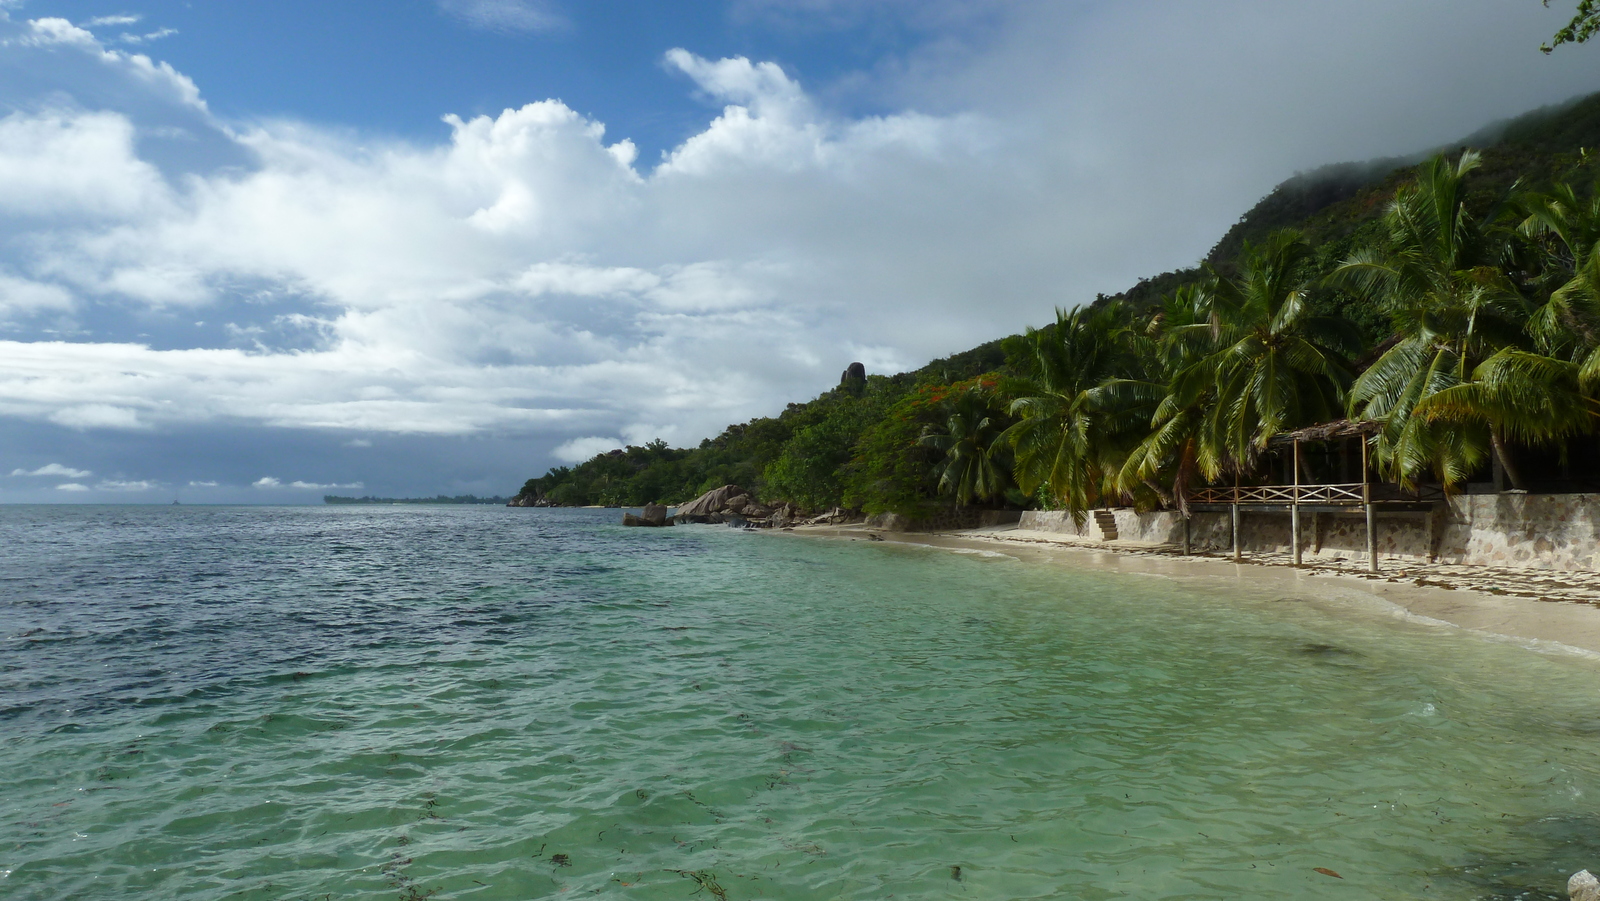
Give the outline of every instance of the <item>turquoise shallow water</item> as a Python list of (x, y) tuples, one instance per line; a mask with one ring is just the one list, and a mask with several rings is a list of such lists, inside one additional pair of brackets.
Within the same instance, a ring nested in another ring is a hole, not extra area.
[(0, 508), (0, 896), (9, 899), (516, 899), (590, 895), (648, 899), (1557, 898), (1570, 871), (1600, 863), (1600, 667), (1443, 629), (1349, 614), (1242, 585), (1070, 570), (923, 549), (745, 534), (714, 527), (624, 531), (615, 512), (440, 508)]

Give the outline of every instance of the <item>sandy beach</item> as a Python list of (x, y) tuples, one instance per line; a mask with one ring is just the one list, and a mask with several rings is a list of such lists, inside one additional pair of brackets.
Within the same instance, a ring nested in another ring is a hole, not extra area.
[(1168, 547), (1131, 543), (1103, 544), (1056, 533), (1002, 528), (933, 533), (886, 532), (856, 524), (836, 526), (801, 526), (791, 534), (845, 540), (875, 540), (969, 552), (997, 552), (1025, 561), (1076, 569), (1088, 568), (1165, 576), (1177, 579), (1238, 580), (1256, 590), (1278, 590), (1331, 606), (1382, 612), (1426, 623), (1462, 628), (1547, 651), (1600, 655), (1600, 574), (1390, 561), (1376, 575), (1366, 572), (1363, 564), (1324, 564), (1293, 568), (1287, 555), (1256, 554), (1237, 564), (1225, 556), (1183, 556)]

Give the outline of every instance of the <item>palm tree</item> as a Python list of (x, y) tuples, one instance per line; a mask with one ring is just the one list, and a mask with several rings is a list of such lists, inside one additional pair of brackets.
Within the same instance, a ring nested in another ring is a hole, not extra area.
[(1134, 378), (1136, 367), (1129, 340), (1128, 318), (1122, 305), (1113, 302), (1099, 309), (1058, 310), (1056, 324), (1043, 330), (1030, 329), (1009, 348), (1025, 377), (1006, 388), (1015, 397), (1010, 412), (1021, 418), (1003, 434), (1016, 453), (1016, 480), (1025, 492), (1044, 490), (1064, 504), (1079, 524), (1086, 520), (1086, 512), (1102, 498), (1118, 494), (1116, 478), (1127, 450), (1140, 428), (1148, 423), (1154, 397)]
[(1208, 413), (1206, 431), (1212, 435), (1214, 478), (1224, 458), (1234, 466), (1247, 469), (1273, 436), (1289, 428), (1333, 419), (1342, 413), (1343, 388), (1349, 383), (1347, 360), (1360, 352), (1360, 335), (1347, 319), (1319, 315), (1311, 308), (1305, 268), (1311, 250), (1301, 234), (1286, 229), (1270, 235), (1261, 245), (1246, 245), (1238, 278), (1224, 278), (1214, 271), (1200, 302), (1207, 321), (1196, 327), (1210, 329), (1215, 349), (1194, 366), (1192, 376), (1209, 379), (1215, 386), (1216, 401)]
[(1123, 491), (1132, 491), (1137, 484), (1157, 485), (1156, 493), (1187, 515), (1187, 491), (1198, 471), (1215, 469), (1219, 455), (1214, 444), (1202, 444), (1200, 427), (1215, 398), (1215, 387), (1198, 378), (1180, 378), (1207, 354), (1213, 343), (1209, 329), (1191, 328), (1204, 321), (1200, 300), (1201, 285), (1191, 282), (1165, 297), (1136, 343), (1143, 368), (1162, 395), (1156, 407), (1149, 432), (1130, 452), (1116, 478)]
[(1153, 430), (1131, 455), (1122, 476), (1148, 478), (1165, 465), (1174, 464), (1174, 493), (1181, 498), (1194, 471), (1214, 480), (1226, 471), (1247, 472), (1273, 436), (1289, 428), (1337, 418), (1343, 407), (1343, 390), (1350, 380), (1346, 361), (1360, 351), (1360, 337), (1353, 325), (1343, 318), (1319, 315), (1312, 309), (1305, 269), (1311, 249), (1297, 232), (1279, 231), (1258, 245), (1246, 244), (1238, 276), (1230, 279), (1208, 266), (1207, 280), (1173, 301), (1165, 330), (1166, 394), (1152, 419)]
[(1527, 307), (1504, 267), (1506, 244), (1494, 225), (1495, 216), (1473, 218), (1465, 201), (1464, 179), (1479, 165), (1478, 153), (1466, 150), (1454, 164), (1440, 155), (1419, 168), (1416, 184), (1400, 189), (1384, 214), (1389, 246), (1356, 250), (1333, 274), (1333, 280), (1369, 293), (1383, 305), (1396, 330), (1388, 348), (1353, 382), (1348, 401), (1349, 415), (1383, 423), (1376, 442), (1378, 464), (1386, 476), (1408, 485), (1416, 475), (1429, 470), (1447, 487), (1462, 481), (1482, 462), (1485, 434), (1517, 488), (1523, 483), (1506, 449), (1507, 424), (1486, 414), (1486, 429), (1459, 418), (1437, 415), (1413, 415), (1431, 396), (1468, 381), (1477, 366), (1502, 348), (1515, 347), (1525, 340), (1521, 325)]
[(1001, 440), (1004, 425), (991, 408), (991, 396), (981, 385), (973, 385), (955, 396), (946, 425), (947, 431), (941, 433), (930, 427), (921, 436), (918, 443), (942, 452), (945, 458), (935, 467), (939, 477), (938, 486), (941, 493), (954, 496), (958, 505), (970, 506), (974, 499), (991, 500), (1001, 497), (1012, 484), (1004, 459), (1005, 446)]
[(1517, 231), (1542, 245), (1544, 252), (1543, 268), (1548, 283), (1559, 283), (1547, 300), (1529, 319), (1528, 330), (1545, 354), (1579, 363), (1585, 391), (1600, 387), (1600, 182), (1583, 198), (1575, 185), (1568, 181), (1547, 194), (1532, 193), (1519, 198), (1519, 205), (1525, 216)]
[[(1570, 181), (1547, 193), (1526, 193), (1515, 200), (1523, 216), (1517, 232), (1534, 243), (1543, 258), (1535, 284), (1558, 285), (1529, 318), (1527, 328), (1540, 353), (1504, 347), (1477, 366), (1464, 383), (1446, 388), (1421, 402), (1415, 412), (1431, 421), (1470, 423), (1486, 427), (1526, 444), (1548, 444), (1594, 430), (1600, 411), (1600, 283), (1600, 195), (1583, 196)], [(1508, 466), (1515, 487), (1522, 487), (1520, 473)]]

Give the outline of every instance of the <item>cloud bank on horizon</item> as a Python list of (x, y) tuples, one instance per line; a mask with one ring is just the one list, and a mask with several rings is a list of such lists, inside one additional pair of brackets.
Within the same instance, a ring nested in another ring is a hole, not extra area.
[[(661, 48), (660, 71), (709, 105), (704, 125), (652, 161), (596, 117), (543, 97), (489, 116), (439, 111), (448, 135), (431, 144), (281, 118), (226, 122), (211, 112), (199, 85), (128, 38), (134, 13), (75, 22), (0, 6), (0, 82), (9, 85), (0, 124), (0, 418), (0, 500), (102, 499), (183, 490), (213, 499), (304, 499), (323, 489), (372, 487), (375, 494), (508, 493), (555, 461), (573, 462), (622, 443), (690, 443), (828, 387), (852, 359), (877, 372), (897, 371), (1047, 319), (1053, 306), (1076, 304), (1200, 257), (1235, 217), (1286, 175), (1325, 162), (1423, 150), (1502, 116), (1593, 89), (1594, 56), (1537, 54), (1551, 17), (1491, 2), (1335, 3), (1304, 11), (1243, 4), (1006, 5), (991, 27), (964, 44), (935, 5), (745, 0), (730, 15), (849, 23), (864, 6), (929, 22), (925, 44), (836, 84), (812, 86), (775, 61)], [(475, 29), (542, 36), (578, 28), (556, 5), (514, 0), (438, 0), (441, 12)], [(840, 93), (869, 98), (883, 113), (841, 113)]]

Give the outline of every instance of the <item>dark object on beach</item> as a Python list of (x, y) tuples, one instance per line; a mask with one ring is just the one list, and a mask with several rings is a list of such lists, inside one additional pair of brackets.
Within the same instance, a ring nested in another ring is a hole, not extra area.
[(878, 535), (869, 533), (867, 537), (872, 541), (885, 541), (882, 537)]
[(1329, 877), (1342, 879), (1343, 877), (1337, 872), (1327, 868), (1321, 867), (1317, 867), (1312, 869), (1318, 873)]

